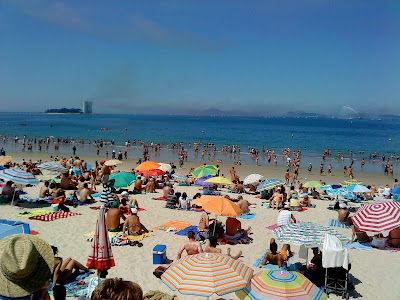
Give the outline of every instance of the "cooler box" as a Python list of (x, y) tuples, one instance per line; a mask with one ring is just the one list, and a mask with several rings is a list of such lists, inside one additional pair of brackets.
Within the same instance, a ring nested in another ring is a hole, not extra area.
[(153, 264), (163, 264), (166, 260), (166, 245), (157, 244), (153, 249)]

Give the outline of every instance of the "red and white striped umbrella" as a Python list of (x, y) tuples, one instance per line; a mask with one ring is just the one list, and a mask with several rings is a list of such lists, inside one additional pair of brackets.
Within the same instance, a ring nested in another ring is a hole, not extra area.
[(108, 235), (108, 233), (105, 216), (104, 207), (102, 206), (100, 210), (98, 219), (96, 225), (96, 229), (87, 263), (87, 267), (90, 269), (95, 269), (99, 271), (107, 270), (116, 265), (115, 264)]
[(380, 233), (381, 232), (389, 230), (396, 228), (400, 226), (400, 203), (396, 202), (377, 202), (365, 205), (364, 205), (359, 209), (352, 218), (353, 223), (358, 228), (363, 231)]

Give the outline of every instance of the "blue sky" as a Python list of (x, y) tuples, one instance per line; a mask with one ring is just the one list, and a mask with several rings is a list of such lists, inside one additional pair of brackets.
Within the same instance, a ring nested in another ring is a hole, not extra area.
[(396, 1), (37, 1), (1, 0), (0, 6), (0, 97), (3, 111), (43, 111), (47, 108), (81, 107), (81, 101), (88, 98), (94, 100), (94, 110), (98, 113), (193, 113), (201, 110), (218, 109), (234, 113), (267, 115), (296, 110), (315, 112), (338, 112), (343, 105), (349, 106), (361, 112), (400, 113), (400, 2)]

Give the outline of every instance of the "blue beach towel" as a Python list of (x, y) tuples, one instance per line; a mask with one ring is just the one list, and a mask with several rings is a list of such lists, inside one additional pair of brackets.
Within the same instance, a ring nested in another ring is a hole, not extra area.
[[(263, 255), (259, 258), (257, 259), (253, 265), (255, 267), (268, 269), (273, 270), (279, 269), (279, 266), (268, 263), (265, 265), (261, 265), (261, 263), (264, 257), (269, 251), (269, 249), (267, 249)], [(285, 269), (291, 271), (296, 271), (301, 267), (301, 263), (299, 262), (292, 264), (290, 263), (290, 259), (294, 256), (292, 255), (287, 257), (289, 258), (288, 259), (287, 266), (283, 266), (282, 269)]]
[(97, 194), (92, 194), (92, 197), (101, 197), (101, 193), (95, 193)]
[(337, 220), (333, 219), (329, 219), (329, 221), (328, 226), (342, 228), (349, 229), (350, 227), (342, 223), (341, 223)]
[(371, 251), (373, 250), (370, 243), (369, 242), (361, 243), (357, 241), (356, 241), (352, 243), (347, 245), (344, 245), (344, 248), (351, 249), (364, 250)]
[(240, 218), (245, 219), (249, 219), (249, 220), (254, 218), (256, 214), (254, 213), (250, 214), (243, 214), (237, 217)]
[(91, 271), (87, 272), (81, 271), (77, 272), (75, 272), (71, 275), (70, 282), (69, 283), (64, 285), (65, 289), (66, 287), (67, 292), (73, 289), (79, 281), (95, 273), (96, 272)]
[(187, 236), (188, 232), (190, 231), (194, 231), (197, 236), (198, 231), (197, 230), (197, 226), (193, 225), (191, 226), (190, 226), (175, 233), (176, 235)]

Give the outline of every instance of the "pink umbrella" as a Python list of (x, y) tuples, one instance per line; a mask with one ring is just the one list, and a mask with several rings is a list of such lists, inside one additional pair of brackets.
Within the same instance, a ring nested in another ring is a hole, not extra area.
[(138, 173), (139, 176), (149, 177), (153, 177), (158, 176), (165, 174), (165, 172), (159, 169), (154, 169), (150, 170), (140, 171)]
[(400, 203), (396, 202), (375, 202), (370, 204), (364, 205), (361, 208), (360, 207), (352, 218), (353, 223), (358, 228), (363, 231), (374, 232), (378, 233), (396, 228), (400, 226)]
[(108, 235), (108, 233), (105, 216), (104, 207), (102, 206), (100, 210), (98, 219), (96, 225), (96, 229), (92, 244), (92, 248), (88, 258), (87, 267), (91, 269), (97, 269), (99, 272), (110, 269), (111, 267), (115, 266), (115, 264)]

